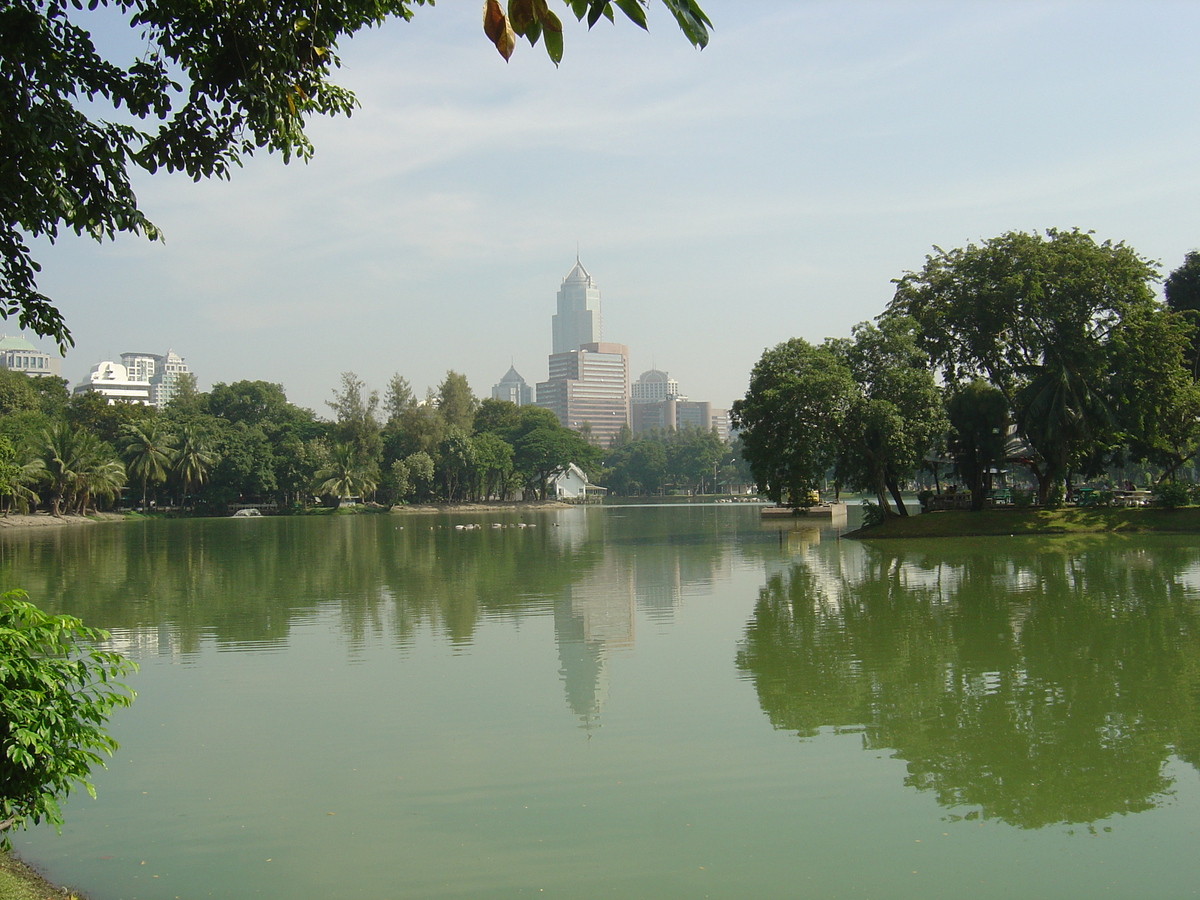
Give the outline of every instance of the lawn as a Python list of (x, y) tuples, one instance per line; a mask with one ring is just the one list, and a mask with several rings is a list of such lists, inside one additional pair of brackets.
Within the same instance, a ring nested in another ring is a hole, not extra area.
[(906, 517), (893, 517), (876, 526), (862, 528), (845, 536), (863, 539), (1008, 535), (1162, 532), (1200, 532), (1200, 506), (1175, 509), (1145, 508), (1068, 508), (1054, 510), (1003, 508), (978, 511), (941, 511)]

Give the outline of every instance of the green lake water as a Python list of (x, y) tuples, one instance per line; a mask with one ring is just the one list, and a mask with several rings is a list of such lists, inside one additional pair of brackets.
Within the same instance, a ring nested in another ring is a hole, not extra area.
[(111, 722), (122, 748), (95, 780), (99, 799), (72, 798), (61, 837), (46, 828), (12, 835), (15, 850), (57, 882), (82, 888), (95, 900), (179, 898), (887, 898), (1175, 898), (1200, 894), (1200, 545), (1192, 535), (855, 543), (826, 528), (761, 521), (754, 506), (591, 507), (520, 515), (376, 516), (123, 523), (0, 534), (0, 585), (25, 588), (40, 605), (112, 631), (114, 644), (139, 662), (136, 702)]

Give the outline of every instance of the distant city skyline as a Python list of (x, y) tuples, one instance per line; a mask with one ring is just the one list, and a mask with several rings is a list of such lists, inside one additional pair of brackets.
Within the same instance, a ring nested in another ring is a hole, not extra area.
[[(453, 368), (483, 397), (512, 364), (531, 384), (544, 378), (554, 290), (577, 253), (604, 289), (603, 337), (629, 346), (631, 374), (659, 367), (678, 379), (685, 394), (725, 407), (744, 393), (751, 369), (765, 349), (789, 338), (846, 337), (854, 324), (880, 314), (902, 272), (920, 268), (934, 245), (949, 249), (1015, 230), (1080, 227), (1131, 246), (1170, 272), (1200, 243), (1200, 146), (1194, 37), (1200, 30), (1200, 4), (1117, 0), (1111, 3), (820, 2), (704, 0), (714, 31), (704, 52), (690, 47), (661, 4), (650, 4), (648, 33), (628, 23), (587, 28), (564, 17), (566, 53), (558, 69), (540, 52), (519, 52), (506, 64), (482, 36), (476, 4), (418, 7), (411, 22), (389, 22), (339, 46), (339, 83), (356, 92), (361, 104), (351, 118), (312, 121), (313, 161), (288, 166), (262, 153), (222, 180), (193, 183), (184, 173), (137, 174), (133, 186), (146, 213), (166, 234), (162, 244), (127, 236), (102, 246), (70, 234), (31, 243), (42, 268), (38, 287), (60, 307), (77, 342), (61, 369), (73, 385), (97, 362), (139, 347), (177, 347), (200, 377), (200, 387), (243, 379), (282, 383), (291, 401), (320, 413), (346, 370), (381, 392), (396, 371), (421, 395)], [(116, 57), (142, 52), (136, 35), (110, 8), (95, 11), (92, 33)]]

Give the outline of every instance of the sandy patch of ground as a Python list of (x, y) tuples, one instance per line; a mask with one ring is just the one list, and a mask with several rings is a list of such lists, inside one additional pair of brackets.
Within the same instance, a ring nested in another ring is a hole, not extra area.
[(101, 521), (110, 521), (121, 520), (124, 516), (114, 513), (95, 513), (89, 516), (67, 515), (56, 517), (46, 513), (37, 513), (28, 515), (13, 514), (6, 516), (0, 516), (0, 528), (18, 528), (55, 527), (75, 525), (89, 525)]

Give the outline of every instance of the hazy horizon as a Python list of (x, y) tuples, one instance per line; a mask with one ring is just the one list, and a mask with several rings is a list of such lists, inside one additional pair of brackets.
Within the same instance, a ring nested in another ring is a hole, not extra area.
[[(531, 386), (545, 378), (556, 292), (578, 255), (603, 293), (604, 339), (629, 346), (631, 380), (654, 365), (672, 374), (686, 395), (725, 408), (740, 395), (762, 350), (796, 335), (818, 342), (879, 314), (891, 297), (891, 280), (920, 265), (935, 246), (951, 248), (1013, 230), (1079, 227), (1130, 245), (1169, 272), (1200, 242), (1196, 36), (1200, 7), (1186, 3), (735, 2), (706, 0), (715, 27), (707, 50), (692, 49), (659, 3), (650, 9), (650, 27), (567, 24), (562, 66), (522, 42), (508, 65), (484, 39), (475, 2), (419, 9), (411, 23), (392, 22), (342, 44), (339, 83), (356, 91), (362, 105), (351, 118), (310, 122), (317, 155), (308, 166), (257, 155), (225, 181), (194, 183), (182, 175), (136, 175), (135, 188), (146, 214), (165, 231), (165, 244), (127, 236), (102, 246), (73, 236), (34, 244), (42, 290), (59, 304), (78, 343), (61, 365), (72, 386), (98, 362), (127, 351), (178, 352), (202, 386), (244, 379), (282, 383), (292, 401), (321, 413), (343, 371), (352, 371), (381, 393), (393, 371), (406, 377), (420, 396), (453, 368), (484, 398), (512, 363)], [(120, 29), (100, 39), (130, 43)]]

